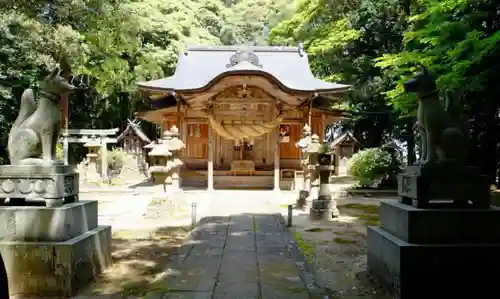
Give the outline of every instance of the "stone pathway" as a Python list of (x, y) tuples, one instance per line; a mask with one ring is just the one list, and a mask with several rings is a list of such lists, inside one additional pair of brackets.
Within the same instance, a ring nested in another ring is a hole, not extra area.
[[(277, 193), (270, 191), (218, 191), (214, 192), (186, 191), (185, 195), (189, 206), (196, 203), (196, 215), (199, 222), (181, 248), (178, 257), (166, 264), (163, 272), (152, 282), (154, 291), (141, 298), (154, 299), (275, 299), (329, 298), (321, 296), (317, 297), (308, 294), (315, 291), (310, 273), (305, 270), (303, 258), (299, 252), (288, 229), (284, 225), (279, 203), (290, 197), (288, 192)], [(120, 194), (118, 200), (115, 194), (101, 194), (86, 194), (83, 199), (99, 199), (99, 223), (113, 225), (113, 230), (135, 228), (148, 225), (140, 218), (150, 196), (145, 194)], [(167, 224), (168, 220), (158, 218), (156, 225), (161, 226)], [(94, 297), (77, 296), (78, 299), (89, 299)], [(110, 299), (105, 295), (94, 298)], [(129, 299), (138, 298), (130, 295)]]
[(294, 299), (309, 298), (306, 286), (302, 280), (297, 262), (294, 256), (293, 247), (290, 242), (291, 236), (281, 222), (281, 216), (274, 214), (239, 214), (228, 216), (216, 216), (203, 218), (181, 250), (179, 261), (168, 270), (172, 275), (164, 280), (168, 282), (169, 292), (164, 294), (163, 298), (234, 299), (260, 298), (264, 299), (285, 298)]

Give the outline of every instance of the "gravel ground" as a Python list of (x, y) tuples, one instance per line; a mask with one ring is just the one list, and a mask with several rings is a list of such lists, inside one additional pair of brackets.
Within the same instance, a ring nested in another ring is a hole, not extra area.
[[(328, 290), (330, 294), (329, 298), (355, 299), (354, 298), (386, 299), (391, 298), (379, 286), (371, 281), (366, 273), (366, 226), (371, 225), (378, 225), (378, 207), (381, 200), (392, 200), (388, 198), (381, 199), (377, 198), (348, 197), (338, 199), (338, 204), (341, 216), (332, 222), (322, 221), (310, 221), (308, 212), (294, 210), (293, 219), (293, 229), (295, 238), (300, 248), (313, 267), (317, 283)], [(282, 206), (282, 214), (286, 217), (287, 212)]]

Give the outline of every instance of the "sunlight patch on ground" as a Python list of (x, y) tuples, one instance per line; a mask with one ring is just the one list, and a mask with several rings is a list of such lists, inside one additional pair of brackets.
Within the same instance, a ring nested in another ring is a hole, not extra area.
[(170, 260), (176, 253), (188, 233), (188, 228), (159, 228), (148, 230), (136, 230), (118, 231), (113, 234), (113, 251), (112, 256), (113, 260), (113, 264), (107, 269), (84, 291), (82, 295), (112, 295), (124, 297), (129, 296), (140, 296), (144, 295), (149, 291), (158, 287), (153, 284), (167, 274), (165, 267)]

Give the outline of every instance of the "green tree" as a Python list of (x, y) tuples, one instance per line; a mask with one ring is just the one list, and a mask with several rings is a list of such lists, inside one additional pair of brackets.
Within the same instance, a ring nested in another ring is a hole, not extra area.
[(387, 95), (392, 104), (403, 113), (415, 114), (416, 100), (413, 95), (404, 94), (402, 84), (418, 70), (417, 63), (422, 63), (428, 66), (437, 79), (437, 84), (441, 91), (451, 91), (462, 99), (462, 105), (469, 121), (472, 145), (470, 163), (481, 165), (484, 171), (489, 174), (493, 183), (497, 174), (499, 138), (498, 133), (499, 125), (498, 116), (500, 102), (497, 98), (499, 88), (498, 83), (500, 71), (500, 65), (497, 58), (500, 53), (500, 41), (499, 20), (500, 3), (496, 1), (478, 1), (427, 0), (419, 1), (411, 20), (411, 27), (405, 34), (405, 50), (400, 52), (384, 55), (377, 60), (377, 65), (386, 69), (387, 73), (397, 75), (397, 83), (394, 88), (387, 91)]

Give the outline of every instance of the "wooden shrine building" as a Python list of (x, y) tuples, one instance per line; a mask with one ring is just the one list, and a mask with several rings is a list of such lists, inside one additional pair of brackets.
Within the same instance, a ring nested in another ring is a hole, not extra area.
[(127, 125), (121, 134), (117, 137), (117, 141), (122, 147), (125, 154), (131, 157), (135, 161), (138, 168), (141, 173), (147, 173), (147, 150), (143, 147), (152, 142), (142, 130), (137, 122), (127, 119)]
[(352, 132), (348, 130), (336, 137), (330, 142), (329, 147), (334, 150), (335, 154), (334, 156), (335, 174), (338, 175), (343, 176), (348, 174), (348, 170), (347, 163), (348, 159), (352, 157), (354, 153), (355, 153), (360, 149), (361, 145)]
[(186, 147), (182, 153), (184, 167), (181, 174), (183, 185), (207, 186), (209, 190), (226, 187), (272, 187), (276, 190), (287, 188), (287, 183), (294, 179), (285, 175), (300, 169), (300, 152), (296, 145), (304, 125), (309, 124), (313, 132), (323, 139), (326, 125), (347, 117), (344, 112), (331, 109), (332, 102), (340, 101), (343, 93), (351, 86), (323, 81), (314, 77), (310, 68), (307, 55), (301, 47), (248, 47), (226, 46), (205, 46), (188, 48), (180, 54), (175, 72), (172, 77), (138, 83), (139, 88), (151, 101), (152, 110), (137, 113), (138, 118), (160, 125), (165, 130), (174, 124), (178, 127)]

